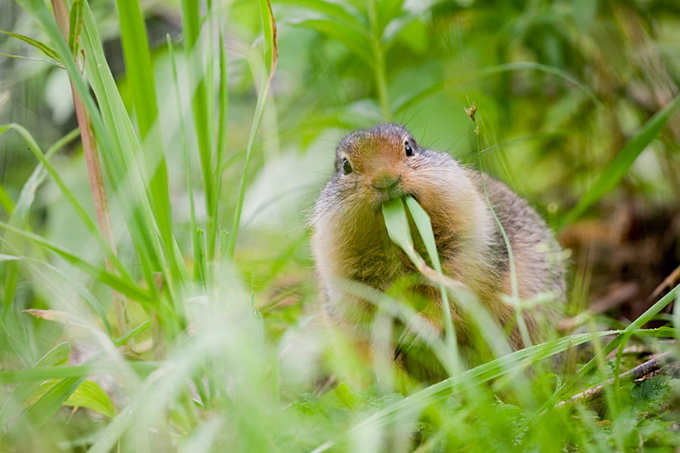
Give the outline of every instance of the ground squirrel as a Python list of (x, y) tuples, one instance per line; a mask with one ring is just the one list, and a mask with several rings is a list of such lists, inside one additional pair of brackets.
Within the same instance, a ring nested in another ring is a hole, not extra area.
[[(564, 271), (559, 259), (560, 249), (547, 225), (526, 202), (501, 183), (484, 174), (461, 165), (447, 154), (420, 147), (403, 126), (388, 124), (352, 133), (340, 142), (336, 151), (335, 174), (322, 191), (315, 205), (312, 221), (312, 247), (318, 275), (327, 299), (327, 307), (331, 317), (349, 325), (370, 322), (373, 305), (345, 293), (342, 280), (357, 281), (382, 291), (387, 291), (396, 280), (417, 273), (402, 251), (389, 240), (380, 207), (388, 199), (405, 195), (412, 195), (430, 216), (444, 273), (466, 285), (502, 326), (514, 323), (515, 314), (512, 305), (503, 301), (501, 294), (512, 294), (509, 255), (498, 221), (502, 224), (510, 244), (517, 276), (517, 291), (521, 300), (545, 293), (552, 293), (551, 307), (558, 306), (565, 296)], [(428, 301), (422, 312), (431, 325), (442, 331), (439, 291), (422, 279), (413, 285), (414, 291)], [(466, 322), (453, 305), (453, 316), (461, 344), (469, 340)], [(533, 341), (542, 339), (536, 317), (529, 310), (524, 317)], [(517, 329), (510, 328), (511, 343), (516, 347), (523, 345)]]

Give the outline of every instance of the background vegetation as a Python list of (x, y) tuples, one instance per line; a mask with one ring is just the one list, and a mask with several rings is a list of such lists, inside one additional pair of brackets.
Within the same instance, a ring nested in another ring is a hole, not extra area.
[[(680, 72), (680, 6), (669, 0), (596, 1), (395, 0), (149, 1), (18, 0), (0, 4), (0, 319), (0, 451), (450, 451), (671, 451), (680, 445), (678, 380), (671, 371), (633, 384), (620, 373), (641, 360), (623, 353), (633, 342), (649, 353), (677, 349), (680, 309), (673, 310), (680, 259), (680, 125), (678, 83)], [(388, 121), (404, 123), (420, 142), (493, 174), (538, 206), (571, 254), (569, 321), (562, 326), (567, 337), (504, 356), (429, 387), (400, 388), (391, 364), (361, 364), (330, 325), (320, 329), (311, 320), (320, 303), (308, 247), (307, 213), (323, 183), (331, 176), (334, 146), (346, 131)], [(572, 368), (557, 372), (544, 359), (583, 342), (590, 348), (568, 360)], [(559, 405), (560, 401), (611, 378), (600, 397)], [(324, 374), (336, 377), (327, 386), (317, 385)]]

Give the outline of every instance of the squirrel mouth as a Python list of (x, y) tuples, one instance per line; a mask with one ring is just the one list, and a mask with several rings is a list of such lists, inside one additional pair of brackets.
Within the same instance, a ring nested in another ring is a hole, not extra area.
[(386, 202), (403, 196), (408, 195), (397, 187), (397, 186), (386, 189), (376, 189), (375, 194), (375, 198), (378, 204), (381, 205)]
[(418, 202), (418, 198), (414, 194), (406, 192), (402, 190), (394, 190), (392, 191), (377, 191), (374, 201), (373, 206), (376, 211), (381, 210), (383, 204), (389, 201), (399, 198), (404, 198), (410, 196), (414, 198)]

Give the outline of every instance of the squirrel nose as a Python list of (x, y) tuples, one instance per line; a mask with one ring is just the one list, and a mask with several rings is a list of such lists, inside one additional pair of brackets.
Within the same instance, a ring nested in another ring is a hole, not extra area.
[(391, 189), (395, 187), (401, 178), (400, 175), (397, 175), (385, 173), (379, 173), (372, 178), (371, 185), (375, 188), (381, 190)]

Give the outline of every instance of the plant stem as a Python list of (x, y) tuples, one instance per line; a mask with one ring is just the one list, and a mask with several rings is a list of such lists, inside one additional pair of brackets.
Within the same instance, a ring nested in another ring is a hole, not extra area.
[[(98, 152), (93, 130), (88, 113), (76, 91), (71, 80), (70, 84), (78, 123), (81, 133), (81, 138), (87, 166), (89, 180), (94, 203), (97, 222), (101, 233), (115, 255), (116, 248), (111, 225), (110, 214)], [(117, 321), (120, 335), (125, 335), (128, 330), (128, 320), (126, 303), (122, 295), (113, 289), (112, 291)], [(56, 21), (64, 37), (68, 40), (69, 36), (69, 16), (67, 7), (64, 0), (51, 0)], [(107, 271), (113, 272), (113, 265), (107, 256), (105, 263)]]

